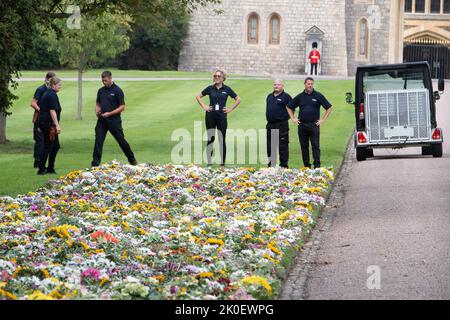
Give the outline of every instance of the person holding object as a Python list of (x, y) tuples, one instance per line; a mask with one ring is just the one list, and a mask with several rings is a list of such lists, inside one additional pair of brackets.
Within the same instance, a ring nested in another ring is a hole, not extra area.
[(43, 150), (43, 138), (41, 130), (39, 128), (39, 124), (38, 120), (40, 108), (39, 106), (40, 100), (48, 88), (49, 82), (50, 79), (55, 76), (55, 72), (48, 72), (45, 77), (44, 84), (38, 87), (35, 92), (30, 105), (34, 110), (32, 121), (33, 125), (33, 138), (35, 142), (34, 149), (34, 168), (38, 168), (40, 160), (42, 156)]
[(131, 165), (138, 165), (134, 155), (134, 154), (125, 138), (122, 126), (121, 114), (125, 109), (125, 105), (124, 94), (121, 88), (114, 83), (112, 79), (112, 73), (109, 71), (104, 71), (101, 75), (103, 87), (98, 90), (95, 111), (98, 119), (95, 129), (95, 142), (93, 154), (92, 167), (98, 166), (101, 162), (103, 145), (108, 131), (112, 134), (115, 139), (126, 156)]
[[(217, 69), (214, 73), (213, 78), (214, 84), (209, 86), (202, 91), (196, 98), (201, 107), (206, 111), (205, 116), (205, 124), (206, 124), (208, 140), (207, 145), (207, 158), (208, 166), (212, 165), (213, 144), (215, 140), (215, 133), (216, 129), (220, 132), (218, 133), (219, 141), (221, 161), (221, 166), (224, 166), (226, 158), (226, 132), (228, 123), (227, 120), (227, 115), (236, 109), (240, 103), (240, 97), (229, 87), (225, 85), (226, 75), (223, 70)], [(235, 100), (234, 104), (230, 107), (226, 107), (228, 96)], [(201, 99), (208, 94), (210, 101), (209, 105), (206, 105)]]
[[(309, 153), (309, 142), (311, 142), (314, 168), (318, 168), (321, 166), (320, 157), (320, 126), (325, 122), (332, 110), (332, 106), (324, 96), (319, 92), (314, 90), (314, 81), (312, 77), (307, 77), (304, 82), (305, 89), (288, 103), (286, 108), (292, 121), (298, 126), (298, 132), (304, 166), (309, 168), (311, 167)], [(320, 109), (321, 105), (326, 111), (321, 119), (320, 117)], [(297, 107), (299, 107), (299, 111), (298, 118), (296, 118), (294, 112)]]
[[(42, 133), (43, 139), (43, 151), (39, 163), (39, 169), (37, 173), (39, 175), (43, 175), (47, 173), (52, 174), (56, 174), (54, 166), (57, 153), (60, 147), (59, 140), (59, 134), (61, 133), (60, 120), (60, 115), (62, 110), (57, 93), (61, 90), (61, 79), (53, 76), (49, 81), (49, 87), (42, 97), (39, 101), (39, 105), (40, 109), (38, 118), (39, 128)], [(46, 168), (47, 159), (48, 157), (48, 165)]]
[(267, 122), (266, 126), (267, 138), (267, 154), (269, 161), (268, 166), (276, 166), (277, 148), (279, 151), (280, 167), (288, 168), (289, 152), (289, 122), (288, 124), (289, 115), (286, 109), (287, 104), (292, 100), (291, 96), (284, 91), (284, 83), (280, 80), (275, 80), (273, 84), (273, 92), (266, 97), (266, 118)]

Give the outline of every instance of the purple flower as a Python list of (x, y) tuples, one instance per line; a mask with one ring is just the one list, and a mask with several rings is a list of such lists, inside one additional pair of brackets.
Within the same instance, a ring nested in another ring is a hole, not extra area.
[(39, 207), (38, 206), (33, 204), (30, 208), (32, 211), (35, 211), (39, 209)]

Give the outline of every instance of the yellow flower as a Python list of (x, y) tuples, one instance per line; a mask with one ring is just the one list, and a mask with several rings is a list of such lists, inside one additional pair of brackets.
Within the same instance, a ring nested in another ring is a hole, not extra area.
[(4, 296), (12, 300), (17, 300), (17, 297), (13, 294), (5, 290), (1, 289), (0, 290), (0, 296)]
[(217, 244), (221, 246), (225, 245), (224, 244), (224, 242), (222, 240), (214, 238), (208, 238), (207, 242), (211, 244)]
[(243, 240), (247, 240), (252, 238), (253, 237), (249, 234), (246, 234), (243, 238)]
[(242, 279), (242, 281), (243, 284), (251, 284), (263, 287), (269, 294), (272, 294), (272, 288), (266, 279), (262, 277), (258, 276), (249, 276)]
[(6, 207), (6, 210), (9, 210), (16, 209), (16, 210), (20, 208), (20, 206), (18, 204), (14, 203), (11, 204)]
[(40, 291), (41, 290), (37, 290), (32, 293), (32, 294), (27, 296), (27, 299), (30, 300), (54, 300), (56, 299), (51, 296), (45, 294)]
[(87, 250), (90, 248), (89, 245), (83, 242), (80, 242), (80, 243), (86, 251)]
[(323, 192), (323, 189), (321, 188), (316, 187), (312, 188), (308, 188), (306, 191), (309, 193), (319, 193)]
[(18, 218), (18, 219), (23, 220), (23, 212), (18, 211), (17, 210), (16, 215)]
[(273, 242), (270, 243), (266, 246), (273, 252), (277, 254), (280, 254), (281, 252), (280, 250), (275, 247), (275, 243)]
[(140, 228), (138, 228), (136, 229), (139, 234), (142, 235), (146, 235), (147, 233), (144, 229)]
[(202, 273), (201, 273), (197, 276), (201, 278), (206, 278), (213, 277), (214, 274), (211, 272), (204, 272)]
[(45, 269), (41, 269), (41, 271), (44, 275), (45, 278), (50, 278), (50, 276), (49, 272)]
[(151, 277), (159, 281), (160, 283), (164, 281), (165, 280), (165, 276), (163, 275), (156, 275), (158, 276), (153, 276)]
[(224, 178), (223, 181), (224, 182), (228, 184), (229, 184), (233, 181), (229, 178)]
[(209, 224), (210, 223), (211, 223), (217, 219), (214, 217), (211, 217), (203, 219), (203, 221)]

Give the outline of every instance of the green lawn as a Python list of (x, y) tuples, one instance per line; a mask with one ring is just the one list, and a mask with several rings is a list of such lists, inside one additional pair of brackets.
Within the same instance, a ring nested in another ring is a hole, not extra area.
[[(200, 121), (203, 130), (204, 113), (195, 100), (195, 96), (211, 82), (204, 80), (196, 81), (164, 81), (156, 82), (128, 81), (117, 81), (125, 93), (127, 107), (122, 116), (125, 135), (140, 163), (149, 162), (156, 164), (172, 162), (171, 151), (180, 141), (171, 141), (171, 136), (174, 130), (184, 128), (194, 133), (194, 121)], [(37, 82), (22, 82), (16, 93), (19, 97), (12, 109), (13, 114), (7, 119), (7, 138), (11, 141), (5, 145), (0, 145), (0, 194), (13, 196), (34, 190), (48, 180), (56, 177), (51, 175), (37, 176), (33, 164), (32, 152), (33, 148), (31, 116), (32, 110), (29, 105), (35, 89), (41, 83)], [(56, 162), (56, 170), (60, 176), (74, 170), (86, 168), (90, 166), (94, 141), (94, 129), (96, 120), (94, 110), (96, 93), (102, 82), (85, 82), (84, 87), (84, 99), (83, 120), (75, 121), (77, 96), (76, 82), (65, 81), (59, 95), (63, 110), (61, 123), (62, 131), (60, 138), (61, 147)], [(325, 95), (334, 106), (334, 110), (322, 128), (321, 134), (322, 166), (338, 167), (341, 163), (347, 141), (352, 133), (354, 122), (353, 109), (345, 103), (345, 92), (353, 90), (353, 81), (344, 80), (340, 81), (323, 80), (316, 82), (315, 87)], [(241, 96), (242, 102), (236, 111), (230, 114), (228, 119), (229, 129), (265, 129), (265, 99), (272, 87), (272, 80), (235, 80), (231, 78), (226, 82)], [(113, 138), (108, 134), (103, 151), (103, 162), (115, 159), (126, 162), (126, 158)], [(294, 167), (302, 167), (300, 151), (296, 128), (291, 123), (290, 150), (289, 166)], [(293, 96), (303, 89), (303, 81), (286, 81), (285, 89)], [(122, 70), (124, 77), (135, 77), (140, 71), (127, 72)], [(195, 76), (203, 76), (207, 73), (196, 73)], [(27, 76), (36, 76), (31, 72), (26, 72)], [(227, 162), (233, 162), (231, 158), (227, 156)], [(264, 166), (266, 158), (259, 164)], [(185, 74), (176, 72), (177, 77)], [(35, 74), (42, 77), (42, 71)], [(255, 166), (260, 165), (247, 163), (246, 165)], [(230, 140), (227, 148), (231, 148)]]

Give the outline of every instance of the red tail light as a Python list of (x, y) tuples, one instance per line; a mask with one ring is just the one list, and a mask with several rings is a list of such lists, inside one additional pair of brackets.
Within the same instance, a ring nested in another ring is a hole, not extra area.
[(364, 133), (362, 132), (358, 132), (357, 134), (358, 142), (361, 143), (366, 143), (367, 141), (367, 139)]
[(441, 130), (439, 128), (435, 128), (432, 135), (432, 139), (435, 140), (440, 140), (441, 138)]
[(364, 119), (364, 103), (360, 103), (359, 110), (359, 119), (362, 120)]

